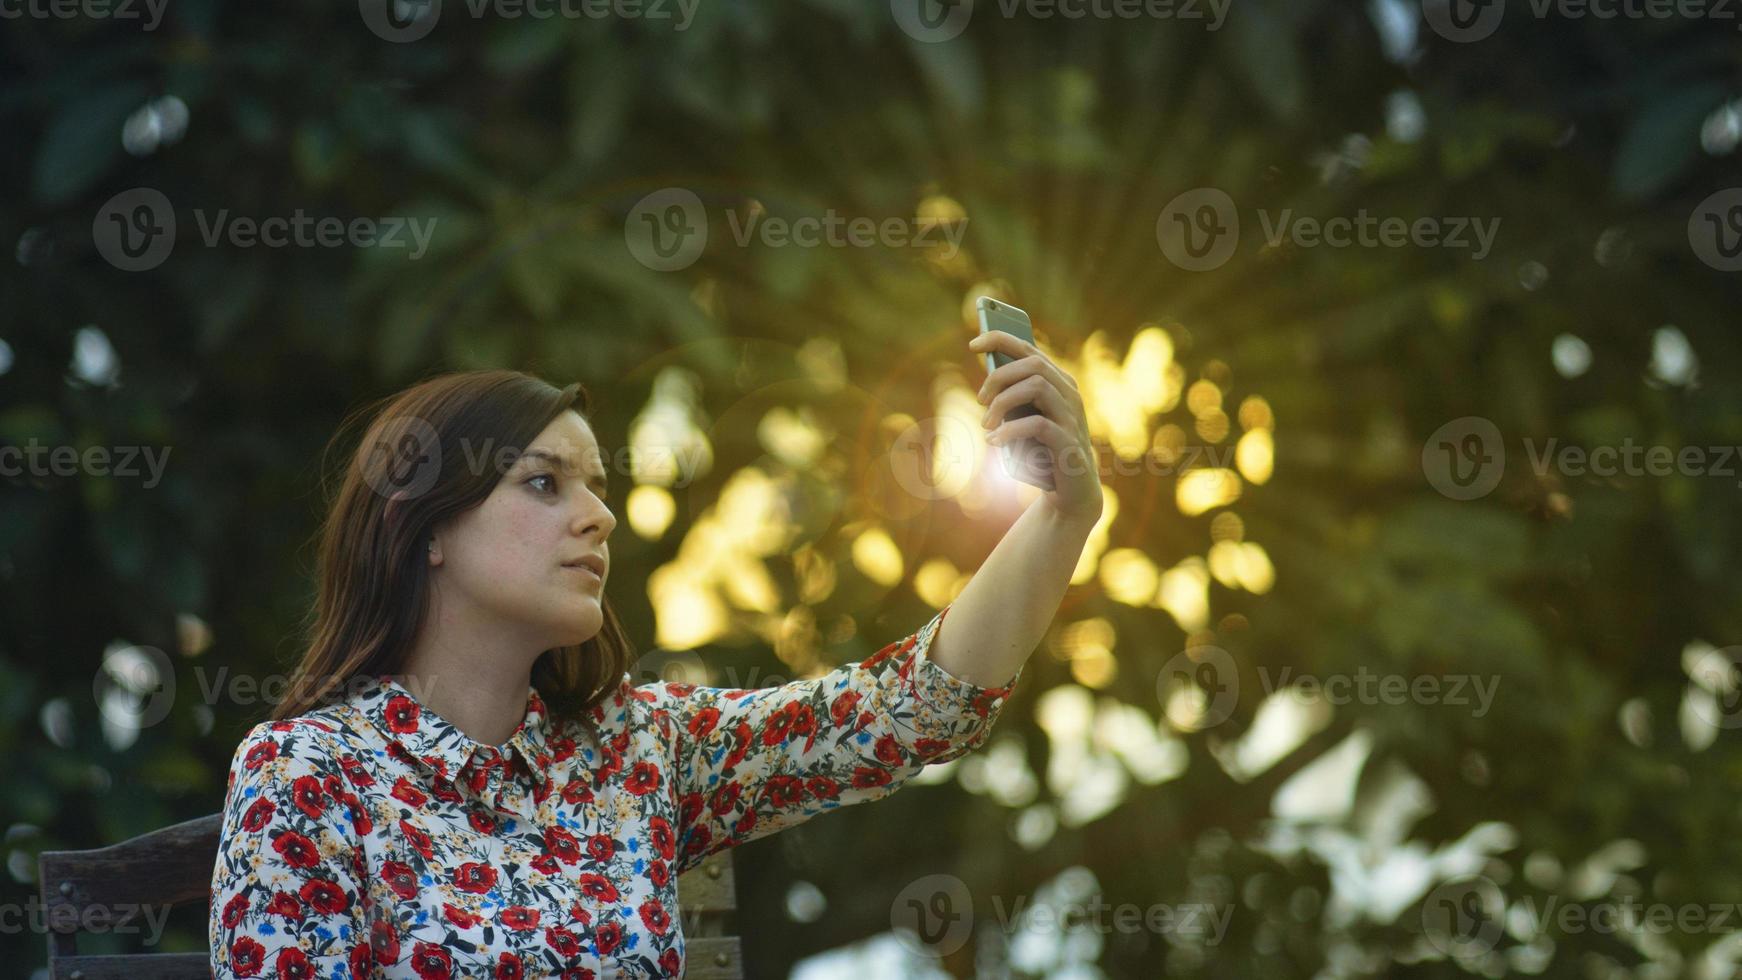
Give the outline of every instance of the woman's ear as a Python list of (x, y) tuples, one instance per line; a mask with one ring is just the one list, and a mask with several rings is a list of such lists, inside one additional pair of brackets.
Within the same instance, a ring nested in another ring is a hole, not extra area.
[(427, 557), (428, 563), (432, 568), (441, 565), (443, 560), (441, 550), (440, 543), (437, 537), (432, 533), (427, 538)]

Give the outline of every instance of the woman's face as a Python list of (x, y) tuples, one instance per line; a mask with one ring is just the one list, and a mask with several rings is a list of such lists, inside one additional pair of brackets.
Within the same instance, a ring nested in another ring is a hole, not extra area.
[[(602, 597), (609, 566), (608, 538), (617, 521), (605, 502), (607, 476), (602, 453), (588, 424), (573, 410), (563, 412), (532, 440), (482, 503), (437, 530), (431, 557), (438, 626), (445, 626), (457, 616), (466, 616), (488, 628), (505, 627), (505, 639), (530, 640), (541, 650), (581, 643), (595, 636), (603, 625)], [(578, 563), (592, 557), (600, 563), (598, 576)]]

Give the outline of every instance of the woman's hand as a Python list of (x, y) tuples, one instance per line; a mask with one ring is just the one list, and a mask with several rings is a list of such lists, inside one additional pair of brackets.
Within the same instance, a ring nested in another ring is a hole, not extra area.
[[(1050, 459), (1041, 464), (1050, 467), (1053, 486), (1041, 500), (1062, 518), (1082, 524), (1085, 530), (1100, 518), (1103, 506), (1097, 456), (1089, 436), (1083, 400), (1073, 379), (1031, 344), (1001, 330), (978, 334), (968, 345), (975, 354), (1004, 353), (1015, 359), (990, 373), (977, 397), (987, 407), (982, 426), (993, 427), (986, 440), (993, 445), (1011, 444), (1028, 437), (1049, 449)], [(1012, 410), (1032, 402), (1040, 413), (999, 423)]]

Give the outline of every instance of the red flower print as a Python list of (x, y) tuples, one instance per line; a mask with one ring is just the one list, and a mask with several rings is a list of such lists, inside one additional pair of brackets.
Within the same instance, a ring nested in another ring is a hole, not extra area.
[(591, 913), (578, 902), (571, 907), (570, 914), (571, 920), (579, 923), (584, 927), (589, 926), (591, 922)]
[(262, 797), (257, 799), (250, 806), (243, 816), (242, 825), (244, 829), (250, 832), (257, 832), (267, 826), (276, 811), (275, 805), (268, 799)]
[(449, 804), (458, 804), (463, 802), (464, 798), (448, 783), (439, 781), (431, 786), (430, 791), (432, 796), (439, 801)]
[(746, 837), (752, 832), (757, 822), (757, 815), (754, 809), (745, 812), (736, 823), (734, 829), (734, 834), (739, 837)]
[(713, 815), (718, 816), (739, 804), (739, 794), (744, 791), (744, 784), (735, 780), (715, 790), (713, 795), (707, 799), (707, 811)]
[(853, 779), (853, 785), (857, 788), (868, 788), (882, 786), (888, 784), (891, 778), (888, 771), (860, 766), (854, 768)]
[(539, 911), (525, 906), (511, 906), (504, 909), (501, 914), (501, 921), (505, 928), (516, 931), (528, 931), (537, 928), (540, 915)]
[(433, 848), (431, 839), (429, 835), (402, 818), (399, 822), (399, 828), (407, 840), (426, 860), (433, 858)]
[(347, 779), (356, 787), (363, 788), (373, 786), (375, 782), (373, 777), (360, 761), (356, 757), (349, 755), (339, 757), (339, 763)]
[(815, 798), (825, 800), (833, 800), (837, 798), (840, 787), (836, 781), (826, 776), (816, 775), (806, 780), (806, 790)]
[(595, 943), (600, 955), (609, 955), (623, 942), (623, 933), (621, 925), (616, 922), (607, 922), (601, 924), (595, 932)]
[(576, 863), (580, 857), (579, 845), (572, 833), (560, 827), (553, 826), (545, 830), (545, 848), (555, 857), (565, 863), (570, 864)]
[(581, 948), (578, 937), (572, 932), (561, 927), (551, 927), (545, 931), (546, 942), (561, 956), (570, 957), (579, 953)]
[(361, 802), (353, 797), (347, 804), (347, 814), (354, 830), (359, 836), (366, 836), (373, 832), (373, 822), (368, 812)]
[(931, 738), (922, 738), (916, 741), (914, 753), (923, 760), (939, 754), (950, 748), (951, 743), (947, 740)]
[(528, 865), (540, 873), (548, 877), (560, 875), (560, 866), (557, 860), (553, 855), (546, 853), (531, 860)]
[(651, 763), (643, 761), (635, 763), (628, 778), (625, 782), (625, 788), (631, 793), (637, 796), (641, 796), (655, 789), (660, 785), (661, 777), (658, 767)]
[(278, 747), (276, 743), (267, 741), (257, 743), (249, 749), (245, 757), (245, 765), (248, 770), (253, 771), (258, 769), (264, 764), (277, 758), (278, 752)]
[(377, 920), (371, 925), (370, 944), (376, 964), (388, 966), (396, 964), (400, 953), (400, 943), (395, 927), (386, 921)]
[(701, 793), (697, 792), (684, 795), (679, 802), (679, 815), (680, 825), (689, 826), (695, 823), (701, 812), (703, 804)]
[(550, 742), (552, 753), (552, 762), (559, 763), (565, 761), (574, 755), (576, 748), (576, 744), (572, 738), (557, 738)]
[(608, 749), (602, 752), (602, 759), (595, 771), (595, 780), (601, 784), (623, 769), (624, 763), (623, 756), (619, 753)]
[(554, 789), (554, 784), (548, 777), (548, 771), (545, 772), (546, 778), (536, 782), (531, 796), (535, 804), (542, 804), (552, 793)]
[(422, 980), (450, 980), (452, 973), (452, 961), (450, 955), (441, 947), (425, 942), (418, 942), (414, 948), (411, 959), (411, 966)]
[(761, 741), (764, 746), (775, 746), (785, 741), (795, 720), (798, 706), (797, 702), (787, 702), (767, 719), (762, 735)]
[(572, 805), (578, 805), (593, 801), (594, 796), (591, 790), (582, 780), (571, 780), (563, 786), (562, 797), (565, 803)]
[(299, 921), (304, 915), (303, 907), (296, 897), (288, 893), (279, 891), (267, 903), (266, 910), (268, 914)]
[(464, 929), (472, 928), (481, 922), (481, 918), (477, 915), (448, 903), (443, 903), (443, 909), (444, 915), (448, 921), (457, 927)]
[(361, 980), (369, 975), (371, 962), (371, 952), (369, 946), (365, 943), (359, 943), (352, 948), (348, 956), (348, 962), (351, 977)]
[(691, 736), (699, 740), (707, 737), (715, 728), (720, 717), (720, 712), (717, 707), (709, 706), (699, 711), (689, 719), (687, 728)]
[(325, 799), (319, 780), (312, 776), (297, 777), (292, 786), (292, 799), (295, 806), (312, 819), (317, 819), (325, 812), (326, 806)]
[(452, 879), (455, 886), (463, 891), (474, 893), (485, 893), (495, 886), (497, 879), (497, 873), (495, 869), (485, 864), (476, 862), (466, 862), (452, 872)]
[(495, 829), (497, 822), (496, 818), (479, 807), (468, 811), (468, 822), (473, 829), (483, 834), (489, 834)]
[(658, 961), (660, 968), (666, 976), (676, 977), (682, 974), (682, 962), (676, 949), (668, 949), (661, 954)]
[(522, 980), (524, 973), (524, 966), (520, 958), (511, 953), (504, 952), (500, 956), (496, 966), (494, 976), (495, 980)]
[(315, 879), (304, 883), (299, 892), (301, 898), (319, 914), (332, 915), (344, 912), (350, 907), (350, 900), (344, 890), (334, 882), (321, 879)]
[(412, 699), (403, 695), (397, 695), (389, 700), (385, 708), (386, 719), (390, 730), (397, 734), (407, 734), (417, 731), (421, 707)]
[(395, 861), (387, 861), (383, 863), (382, 876), (392, 891), (402, 899), (412, 899), (417, 895), (418, 889), (417, 875), (409, 865)]
[(246, 893), (238, 893), (227, 902), (222, 910), (221, 921), (226, 928), (234, 928), (240, 924), (249, 907), (249, 901)]
[(314, 866), (319, 860), (319, 851), (310, 839), (293, 831), (286, 830), (273, 841), (273, 848), (293, 867), (306, 868)]
[(276, 976), (282, 980), (307, 980), (314, 976), (314, 968), (307, 955), (299, 948), (286, 948), (281, 950), (275, 960)]
[(662, 888), (667, 886), (670, 880), (670, 874), (668, 865), (661, 861), (655, 861), (650, 863), (647, 874), (648, 879), (657, 887)]
[(724, 773), (728, 773), (738, 765), (745, 757), (754, 739), (754, 735), (748, 723), (740, 722), (735, 729), (735, 742), (733, 748), (723, 761), (721, 768)]
[(595, 975), (593, 971), (584, 967), (570, 967), (565, 969), (560, 975), (559, 980), (595, 980)]
[(670, 926), (670, 916), (662, 904), (655, 900), (649, 900), (639, 905), (638, 912), (641, 920), (651, 932), (657, 935), (665, 935)]
[(240, 978), (258, 976), (264, 964), (265, 949), (258, 941), (246, 936), (236, 938), (229, 951), (231, 967)]
[(776, 808), (785, 808), (803, 801), (803, 782), (796, 776), (770, 776), (765, 784), (765, 794)]
[(901, 748), (892, 735), (882, 735), (875, 743), (874, 753), (877, 759), (891, 766), (899, 766), (902, 762)]
[(588, 840), (587, 847), (588, 853), (595, 861), (602, 862), (608, 861), (615, 854), (616, 842), (612, 837), (606, 834), (594, 834)]
[(393, 797), (414, 807), (420, 807), (429, 800), (427, 795), (412, 784), (406, 777), (401, 776), (396, 782), (391, 792)]
[(600, 874), (586, 873), (579, 876), (579, 885), (584, 894), (601, 903), (612, 903), (618, 900), (618, 892), (614, 885)]
[(848, 724), (860, 699), (858, 692), (849, 690), (844, 692), (835, 698), (831, 705), (830, 710), (832, 721), (837, 726), (844, 726)]
[(663, 816), (654, 816), (650, 822), (650, 832), (653, 843), (662, 858), (668, 861), (673, 858), (675, 845), (675, 837), (671, 824)]
[(712, 833), (706, 826), (698, 826), (690, 829), (686, 834), (684, 840), (685, 855), (702, 856), (708, 852), (712, 842)]

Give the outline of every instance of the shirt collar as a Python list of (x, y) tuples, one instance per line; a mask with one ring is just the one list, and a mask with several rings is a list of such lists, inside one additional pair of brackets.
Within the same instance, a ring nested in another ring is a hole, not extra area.
[(528, 687), (527, 708), (521, 724), (503, 745), (494, 747), (474, 740), (421, 703), (411, 690), (389, 676), (381, 675), (352, 701), (368, 720), (387, 740), (391, 750), (396, 745), (410, 760), (423, 765), (445, 781), (462, 786), (472, 771), (508, 763), (506, 752), (518, 755), (524, 768), (541, 787), (549, 781), (550, 749), (550, 723), (548, 709), (535, 688)]

